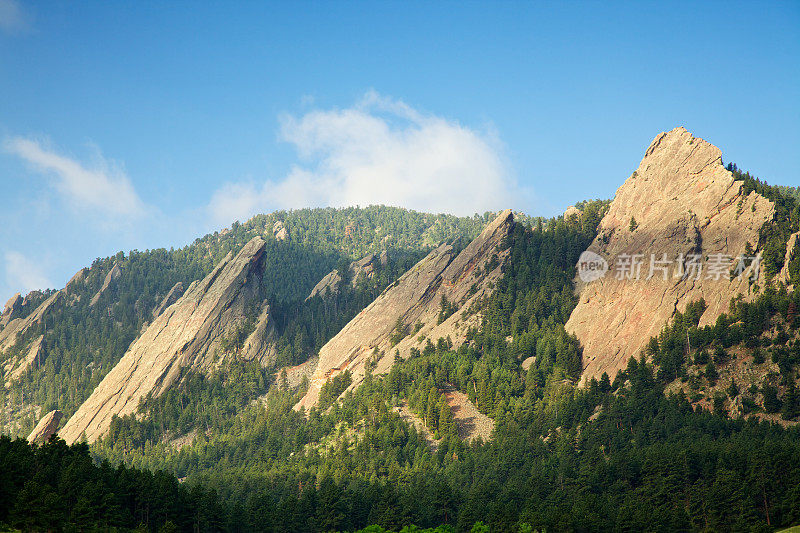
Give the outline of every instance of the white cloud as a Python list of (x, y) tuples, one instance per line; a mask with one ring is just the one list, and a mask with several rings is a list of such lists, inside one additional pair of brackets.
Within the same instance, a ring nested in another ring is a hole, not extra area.
[(422, 113), (401, 102), (370, 92), (357, 104), (347, 109), (313, 110), (298, 118), (290, 115), (282, 117), (281, 138), (296, 146), (302, 164), (295, 166), (284, 179), (258, 185), (252, 182), (227, 184), (215, 192), (209, 205), (209, 211), (217, 223), (226, 224), (234, 220), (244, 220), (257, 213), (275, 209), (315, 206), (342, 206), (379, 204), (394, 205), (426, 211), (445, 212), (463, 215), (508, 207), (517, 190), (503, 157), (500, 144), (491, 132), (479, 132), (447, 119)]
[(0, 30), (9, 34), (13, 34), (24, 31), (29, 27), (25, 16), (19, 4), (16, 0), (0, 0)]
[(40, 265), (18, 252), (14, 251), (9, 251), (5, 253), (5, 265), (7, 285), (18, 291), (25, 293), (32, 290), (50, 288), (54, 286), (44, 273)]
[(142, 215), (145, 211), (145, 207), (135, 191), (130, 181), (121, 168), (103, 158), (98, 150), (95, 164), (90, 168), (75, 160), (59, 154), (50, 149), (44, 147), (37, 141), (20, 137), (12, 137), (5, 140), (4, 149), (28, 162), (36, 170), (44, 174), (49, 174), (55, 177), (55, 187), (74, 208), (87, 209), (112, 217), (133, 217)]

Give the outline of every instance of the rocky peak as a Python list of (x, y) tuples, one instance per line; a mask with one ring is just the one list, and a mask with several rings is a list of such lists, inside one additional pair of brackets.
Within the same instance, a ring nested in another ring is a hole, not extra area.
[[(125, 354), (65, 425), (59, 434), (70, 444), (84, 435), (90, 443), (103, 435), (107, 430), (114, 415), (123, 416), (135, 412), (140, 400), (149, 394), (158, 397), (178, 379), (183, 368), (190, 367), (206, 371), (214, 367), (226, 355), (222, 349), (223, 340), (234, 334), (245, 323), (248, 310), (261, 303), (259, 289), (263, 268), (264, 241), (259, 237), (254, 237), (235, 256), (230, 252), (204, 280), (193, 282), (183, 295), (156, 317), (153, 321), (131, 345)], [(270, 348), (271, 341), (268, 317), (263, 312), (255, 331), (247, 340), (248, 357), (261, 359)]]
[[(702, 139), (694, 137), (683, 127), (656, 136), (639, 166), (617, 191), (607, 213), (600, 223), (597, 237), (588, 249), (606, 261), (609, 271), (599, 279), (587, 283), (576, 277), (576, 286), (580, 299), (566, 326), (568, 332), (576, 334), (584, 347), (584, 381), (607, 372), (612, 379), (617, 371), (625, 367), (630, 356), (637, 356), (650, 337), (657, 334), (677, 310), (683, 310), (688, 303), (703, 298), (708, 306), (700, 324), (712, 323), (720, 313), (727, 311), (730, 299), (739, 294), (751, 299), (754, 289), (748, 278), (753, 265), (741, 276), (730, 278), (737, 257), (744, 254), (748, 243), (755, 251), (759, 238), (759, 228), (774, 215), (774, 204), (756, 193), (742, 194), (742, 185), (723, 167), (720, 150)], [(690, 255), (700, 260), (701, 268), (689, 270)], [(631, 268), (635, 261), (640, 266)]]
[[(506, 210), (487, 226), (481, 234), (456, 256), (450, 245), (440, 245), (391, 285), (374, 301), (350, 322), (320, 350), (319, 361), (311, 379), (309, 390), (295, 408), (309, 408), (316, 405), (323, 384), (338, 374), (350, 370), (353, 380), (351, 387), (359, 386), (369, 368), (378, 374), (388, 372), (397, 353), (401, 357), (408, 357), (411, 348), (423, 349), (428, 339), (435, 343), (440, 338), (450, 338), (456, 348), (465, 341), (467, 330), (480, 324), (480, 315), (467, 316), (465, 312), (475, 300), (489, 294), (501, 275), (502, 265), (508, 254), (508, 249), (503, 247), (514, 223), (512, 211)], [(456, 311), (440, 323), (438, 319), (442, 297), (456, 306)], [(398, 321), (403, 325), (402, 332), (395, 331)], [(485, 268), (487, 264), (495, 264), (493, 269)]]
[[(24, 335), (27, 330), (31, 327), (40, 324), (55, 305), (63, 299), (64, 291), (57, 291), (50, 296), (43, 302), (32, 312), (23, 318), (12, 318), (0, 332), (0, 356), (17, 342), (17, 335)], [(25, 306), (25, 300), (21, 306)]]
[(22, 306), (23, 300), (20, 294), (21, 293), (17, 293), (9, 299), (5, 305), (2, 315), (5, 316), (11, 316), (15, 312), (19, 310)]

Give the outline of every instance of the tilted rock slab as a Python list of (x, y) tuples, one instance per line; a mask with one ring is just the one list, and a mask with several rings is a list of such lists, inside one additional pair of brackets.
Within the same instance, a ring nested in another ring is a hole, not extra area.
[[(723, 166), (719, 149), (681, 127), (655, 137), (637, 169), (618, 190), (608, 212), (600, 223), (598, 236), (588, 249), (608, 260), (610, 270), (600, 279), (586, 283), (576, 277), (576, 286), (580, 299), (566, 326), (567, 331), (575, 334), (584, 347), (582, 382), (599, 377), (606, 371), (613, 380), (618, 370), (624, 369), (630, 356), (638, 356), (651, 337), (657, 335), (677, 310), (683, 311), (688, 303), (703, 298), (708, 306), (701, 320), (701, 325), (713, 323), (721, 313), (728, 311), (730, 299), (740, 294), (748, 300), (754, 296), (754, 288), (748, 279), (752, 265), (746, 272), (746, 276), (730, 278), (728, 271), (719, 279), (708, 278), (714, 254), (723, 254), (734, 258), (744, 253), (747, 242), (755, 249), (759, 239), (759, 228), (774, 217), (774, 204), (754, 192), (744, 195), (741, 186)], [(644, 254), (639, 279), (617, 279), (616, 265), (621, 254)], [(678, 272), (676, 258), (694, 253), (703, 255), (701, 277), (674, 277)], [(651, 253), (660, 261), (665, 253), (671, 262), (666, 281), (662, 271), (654, 270), (654, 275), (649, 281)], [(764, 280), (762, 271), (758, 282), (763, 288)], [(636, 227), (631, 231), (632, 216)]]
[(45, 415), (37, 424), (27, 438), (30, 443), (42, 444), (47, 442), (53, 434), (57, 432), (60, 423), (63, 418), (63, 413), (58, 410), (53, 410)]
[(99, 300), (102, 295), (108, 290), (112, 283), (116, 281), (122, 274), (121, 268), (117, 262), (115, 262), (112, 268), (107, 274), (101, 287), (98, 291), (92, 298), (90, 301), (90, 306), (95, 306)]
[(10, 358), (4, 365), (4, 371), (6, 378), (5, 386), (10, 387), (12, 383), (22, 377), (27, 370), (33, 366), (41, 364), (46, 357), (46, 353), (43, 335), (40, 335), (30, 344), (24, 357), (20, 358)]
[[(355, 288), (360, 277), (364, 276), (368, 279), (371, 279), (377, 264), (386, 265), (388, 258), (385, 251), (379, 256), (371, 253), (359, 260), (351, 262), (349, 268), (350, 285)], [(312, 290), (306, 300), (308, 300), (316, 296), (325, 297), (329, 292), (332, 295), (337, 293), (342, 279), (341, 274), (335, 269), (322, 278)]]
[(179, 281), (171, 288), (158, 306), (152, 311), (152, 316), (156, 317), (162, 313), (167, 308), (178, 300), (184, 291), (184, 287), (183, 283)]
[(784, 264), (780, 272), (777, 277), (777, 281), (779, 281), (788, 284), (790, 280), (789, 268), (790, 262), (793, 258), (795, 254), (800, 253), (800, 247), (797, 246), (798, 238), (800, 236), (800, 232), (795, 232), (789, 237), (787, 244), (787, 248), (784, 260)]
[[(135, 412), (141, 399), (151, 393), (156, 398), (178, 379), (183, 368), (190, 367), (209, 370), (220, 362), (220, 345), (224, 337), (233, 333), (245, 320), (246, 310), (258, 296), (258, 287), (263, 270), (262, 260), (265, 242), (259, 237), (254, 237), (234, 258), (231, 252), (204, 280), (192, 282), (182, 297), (163, 311), (131, 346), (119, 362), (105, 377), (59, 433), (69, 444), (84, 436), (91, 443), (108, 431), (113, 415), (124, 416)], [(248, 346), (251, 357), (258, 357), (261, 346)], [(261, 340), (265, 343), (269, 341), (262, 333)]]
[[(480, 324), (479, 315), (465, 316), (465, 312), (475, 300), (488, 294), (501, 275), (501, 267), (508, 255), (508, 249), (502, 248), (514, 224), (513, 214), (507, 209), (485, 228), (483, 232), (456, 257), (450, 245), (439, 246), (391, 285), (373, 302), (363, 310), (320, 350), (317, 367), (312, 376), (308, 392), (294, 408), (309, 408), (316, 405), (323, 384), (338, 374), (350, 370), (353, 377), (352, 389), (363, 381), (369, 361), (375, 362), (374, 372), (378, 374), (388, 372), (397, 352), (402, 357), (408, 357), (411, 348), (423, 349), (428, 339), (435, 343), (440, 338), (450, 338), (456, 348), (465, 341), (467, 328)], [(458, 310), (441, 324), (436, 324), (442, 295), (457, 305)], [(399, 316), (411, 333), (395, 346), (391, 346), (390, 339)], [(488, 272), (486, 266), (497, 255), (497, 266)], [(423, 327), (414, 334), (412, 327), (419, 321)], [(378, 361), (374, 361), (376, 350), (379, 355)]]
[(24, 335), (27, 330), (33, 326), (39, 325), (45, 318), (51, 309), (64, 298), (64, 290), (54, 293), (37, 307), (36, 310), (24, 318), (13, 318), (0, 332), (0, 356), (17, 342), (17, 335)]

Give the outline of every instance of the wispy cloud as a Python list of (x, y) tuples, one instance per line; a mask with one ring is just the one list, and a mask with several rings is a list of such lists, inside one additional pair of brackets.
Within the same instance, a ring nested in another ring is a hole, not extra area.
[(28, 20), (25, 14), (16, 0), (0, 0), (0, 31), (9, 34), (16, 34), (24, 31), (28, 29)]
[(451, 120), (421, 112), (400, 101), (369, 92), (353, 106), (345, 109), (313, 110), (299, 117), (288, 115), (281, 118), (281, 138), (295, 146), (302, 161), (284, 179), (259, 184), (252, 182), (226, 184), (215, 192), (208, 209), (217, 224), (227, 224), (234, 220), (243, 220), (256, 213), (281, 208), (386, 204), (428, 211), (468, 214), (507, 207), (515, 194), (516, 186), (502, 155), (502, 145), (491, 132), (476, 131)]
[(48, 278), (39, 264), (29, 259), (21, 253), (14, 251), (7, 251), (4, 256), (5, 262), (5, 272), (7, 285), (14, 288), (19, 291), (25, 293), (32, 290), (50, 288), (54, 285)]
[(123, 170), (117, 165), (107, 160), (98, 152), (95, 162), (91, 168), (76, 160), (57, 153), (36, 140), (20, 137), (6, 138), (3, 146), (6, 151), (23, 159), (39, 172), (54, 177), (53, 183), (57, 191), (76, 209), (86, 209), (113, 218), (141, 216), (145, 211), (145, 207)]

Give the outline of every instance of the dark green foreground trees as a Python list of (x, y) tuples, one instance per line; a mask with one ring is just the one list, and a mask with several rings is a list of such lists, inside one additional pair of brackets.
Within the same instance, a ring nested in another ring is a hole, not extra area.
[(153, 473), (120, 466), (114, 468), (106, 461), (98, 466), (94, 464), (85, 445), (79, 444), (68, 446), (61, 440), (54, 439), (40, 447), (2, 436), (0, 440), (0, 525), (27, 531), (105, 531), (117, 529), (152, 531), (168, 531), (217, 530), (225, 527), (228, 516), (215, 493), (195, 486), (190, 489), (181, 486), (173, 475), (160, 471)]

